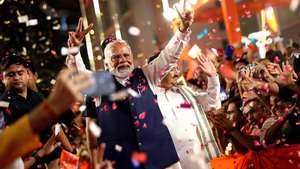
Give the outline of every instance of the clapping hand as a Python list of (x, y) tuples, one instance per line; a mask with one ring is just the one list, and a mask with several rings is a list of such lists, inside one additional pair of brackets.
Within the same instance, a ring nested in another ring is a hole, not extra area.
[(226, 114), (222, 113), (218, 113), (220, 114), (209, 115), (208, 117), (216, 126), (217, 127), (229, 132), (233, 130), (234, 129), (235, 129), (232, 122), (228, 119), (226, 118)]

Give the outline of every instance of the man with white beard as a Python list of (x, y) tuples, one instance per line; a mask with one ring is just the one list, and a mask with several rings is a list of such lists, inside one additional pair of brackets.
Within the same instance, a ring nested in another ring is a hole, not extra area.
[[(169, 132), (167, 128), (162, 122), (163, 118), (159, 108), (156, 102), (156, 97), (153, 92), (153, 86), (160, 82), (162, 74), (169, 71), (173, 65), (177, 62), (185, 44), (189, 41), (190, 30), (188, 29), (193, 21), (190, 13), (183, 13), (179, 29), (169, 42), (156, 60), (149, 65), (139, 68), (134, 68), (132, 51), (126, 41), (114, 38), (108, 38), (102, 44), (102, 48), (104, 52), (106, 70), (110, 71), (114, 76), (117, 90), (129, 88), (139, 92), (141, 97), (137, 98), (133, 97), (129, 97), (122, 100), (112, 101), (105, 97), (101, 97), (101, 103), (93, 109), (88, 108), (88, 116), (97, 119), (97, 123), (101, 127), (102, 132), (98, 142), (106, 144), (105, 158), (116, 162), (114, 168), (119, 169), (136, 168), (141, 169), (145, 168), (150, 169), (180, 169), (179, 160)], [(82, 31), (82, 20), (80, 20), (76, 32), (69, 32), (69, 47), (79, 47), (84, 36), (91, 29), (92, 25)], [(86, 69), (79, 54), (72, 56), (68, 56), (66, 62), (69, 68)], [(136, 162), (132, 155), (137, 153), (145, 153), (148, 160)]]

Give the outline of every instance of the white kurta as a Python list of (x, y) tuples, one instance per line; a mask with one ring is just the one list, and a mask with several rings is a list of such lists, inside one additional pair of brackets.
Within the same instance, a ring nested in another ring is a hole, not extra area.
[[(190, 39), (190, 36), (191, 32), (189, 28), (188, 31), (184, 33), (179, 32), (181, 31), (176, 31), (174, 35), (165, 47), (161, 52), (158, 57), (149, 64), (143, 67), (142, 68), (143, 71), (147, 79), (149, 85), (152, 91), (153, 91), (156, 85), (161, 82), (162, 75), (168, 73), (177, 62), (184, 47)], [(88, 70), (87, 70), (81, 57), (80, 53), (79, 53), (75, 56), (70, 56), (72, 55), (67, 56), (66, 61), (66, 63), (69, 68), (74, 68), (75, 66), (78, 70), (85, 71), (90, 71)], [(177, 162), (166, 169), (182, 169), (180, 164), (181, 163)], [(123, 79), (123, 81), (119, 81), (120, 83), (124, 85), (126, 79)]]
[[(199, 127), (197, 119), (195, 113), (196, 113), (192, 107), (188, 108), (185, 106), (180, 106), (183, 104), (187, 102), (187, 101), (180, 92), (174, 88), (167, 90), (157, 87), (156, 90), (157, 97), (157, 101), (163, 115), (165, 124), (168, 128), (170, 132), (177, 151), (178, 155), (180, 159), (180, 163), (183, 169), (203, 169), (210, 168), (210, 166), (203, 150), (203, 146), (199, 138)], [(220, 106), (219, 93), (219, 81), (217, 76), (209, 78), (209, 83), (208, 92), (201, 93), (197, 99), (207, 104), (203, 105), (206, 110), (212, 107), (218, 108)]]

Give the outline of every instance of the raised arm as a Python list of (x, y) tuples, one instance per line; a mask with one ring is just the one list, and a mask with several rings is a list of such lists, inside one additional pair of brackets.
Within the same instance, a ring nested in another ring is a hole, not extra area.
[(149, 64), (143, 67), (143, 70), (150, 83), (155, 85), (159, 84), (160, 81), (163, 76), (168, 73), (168, 72), (174, 65), (179, 59), (181, 53), (184, 47), (187, 43), (189, 41), (191, 32), (189, 28), (192, 23), (192, 16), (190, 12), (184, 12), (183, 15), (179, 14), (181, 21), (179, 29), (176, 31), (174, 35), (163, 50), (160, 53), (158, 57)]
[[(69, 32), (68, 35), (69, 35), (68, 42), (68, 47), (70, 51), (72, 47), (73, 48), (80, 48), (80, 46), (82, 43), (82, 41), (87, 33), (92, 29), (93, 25), (94, 24), (90, 24), (86, 29), (83, 29), (83, 20), (84, 19), (80, 18), (77, 26), (75, 31), (73, 32)], [(85, 65), (82, 59), (81, 55), (79, 50), (78, 50), (79, 52), (70, 54), (66, 57), (66, 59), (65, 63), (69, 69), (73, 69), (83, 71), (90, 71), (88, 70), (87, 70)]]
[(198, 64), (198, 71), (207, 75), (208, 81), (208, 87), (206, 92), (201, 92), (197, 94), (197, 97), (198, 103), (202, 105), (205, 111), (209, 111), (212, 109), (217, 109), (221, 108), (220, 91), (220, 86), (219, 77), (217, 73), (217, 71), (214, 65), (210, 59), (206, 57), (206, 55), (199, 53), (197, 57), (196, 56), (196, 60)]
[(1, 167), (4, 167), (13, 161), (17, 157), (24, 155), (35, 149), (39, 147), (39, 139), (38, 134), (45, 129), (55, 122), (67, 109), (72, 102), (77, 101), (83, 101), (83, 97), (79, 92), (89, 87), (94, 84), (90, 77), (89, 73), (77, 73), (73, 70), (64, 70), (58, 77), (55, 85), (52, 92), (48, 98), (30, 113), (24, 116), (9, 127), (3, 130), (3, 131), (0, 135), (0, 161)]
[(255, 142), (259, 140), (259, 137), (247, 135), (243, 134), (239, 129), (235, 128), (232, 124), (225, 116), (226, 115), (222, 113), (216, 115), (212, 114), (208, 115), (208, 117), (213, 124), (217, 127), (225, 131), (233, 137), (237, 141), (243, 146), (251, 150), (256, 151), (261, 149), (264, 148), (260, 145), (255, 144)]

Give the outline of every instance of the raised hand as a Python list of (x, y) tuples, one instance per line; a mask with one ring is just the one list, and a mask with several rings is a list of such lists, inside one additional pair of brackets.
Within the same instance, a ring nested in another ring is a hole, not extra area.
[(201, 53), (200, 52), (197, 58), (196, 58), (198, 65), (198, 67), (202, 70), (200, 71), (211, 77), (217, 75), (217, 71), (215, 66), (212, 61), (203, 54)]
[(95, 84), (95, 82), (92, 78), (92, 74), (85, 72), (79, 72), (75, 70), (73, 70), (63, 69), (59, 74), (56, 80), (55, 86), (54, 87), (51, 93), (47, 99), (50, 105), (53, 105), (53, 109), (54, 109), (57, 116), (60, 116), (73, 102), (78, 101), (80, 102), (83, 101), (83, 97), (81, 93), (81, 91), (88, 88)]
[(190, 11), (186, 11), (185, 6), (185, 0), (184, 0), (183, 5), (183, 11), (181, 14), (175, 5), (175, 8), (180, 19), (180, 23), (179, 30), (182, 32), (186, 32), (187, 30), (191, 25), (193, 21), (193, 19), (192, 12)]
[(213, 123), (214, 124), (219, 128), (220, 128), (229, 132), (233, 130), (234, 129), (234, 125), (233, 124), (230, 120), (226, 118), (226, 114), (222, 113), (218, 113), (220, 114), (212, 115), (208, 116), (208, 117)]
[(267, 63), (267, 68), (270, 73), (271, 74), (276, 76), (281, 74), (282, 72), (282, 71), (279, 64), (270, 62), (271, 63)]
[(104, 153), (106, 146), (106, 145), (102, 143), (97, 149), (95, 149), (92, 151), (94, 159), (93, 160), (93, 166), (94, 168), (92, 169), (113, 169), (111, 161), (107, 160), (104, 160)]
[(85, 29), (83, 29), (83, 18), (80, 18), (77, 26), (75, 32), (70, 32), (68, 33), (69, 37), (68, 42), (68, 47), (80, 47), (80, 46), (82, 42), (82, 41), (87, 33), (93, 28), (93, 24), (91, 24)]
[(261, 78), (262, 81), (263, 79), (269, 82), (273, 82), (275, 80), (273, 76), (271, 75), (269, 71), (265, 65), (261, 63), (257, 63), (256, 67), (255, 68), (255, 74), (260, 78)]
[(276, 82), (280, 85), (287, 86), (285, 85), (293, 84), (296, 80), (292, 77), (294, 76), (294, 72), (291, 65), (287, 62), (285, 63), (283, 63), (283, 71), (281, 72), (280, 73), (277, 79), (276, 78)]

